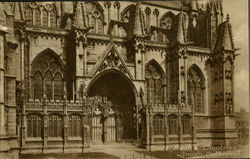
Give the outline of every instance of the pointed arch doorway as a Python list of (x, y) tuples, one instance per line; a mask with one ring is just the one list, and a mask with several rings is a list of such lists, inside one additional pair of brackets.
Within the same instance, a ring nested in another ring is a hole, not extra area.
[(127, 76), (115, 69), (111, 69), (103, 72), (93, 79), (88, 88), (88, 96), (92, 97), (93, 96), (98, 96), (107, 97), (107, 101), (111, 101), (113, 114), (109, 114), (104, 125), (102, 122), (100, 114), (93, 115), (91, 119), (91, 139), (92, 143), (104, 143), (128, 141), (132, 141), (136, 139), (136, 135), (135, 100), (135, 92), (136, 94), (135, 88), (133, 84)]

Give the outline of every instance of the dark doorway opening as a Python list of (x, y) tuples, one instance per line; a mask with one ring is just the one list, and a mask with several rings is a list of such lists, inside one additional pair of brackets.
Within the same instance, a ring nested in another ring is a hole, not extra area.
[(135, 95), (131, 81), (129, 81), (125, 75), (115, 70), (104, 73), (100, 76), (96, 78), (90, 86), (88, 90), (88, 96), (98, 96), (107, 97), (107, 101), (108, 100), (112, 102), (112, 106), (111, 106), (114, 111), (114, 115), (108, 117), (105, 125), (106, 127), (106, 132), (103, 131), (103, 124), (99, 123), (101, 117), (93, 116), (92, 121), (92, 142), (100, 142), (104, 141), (102, 137), (106, 137), (106, 141), (123, 141), (134, 140), (136, 139), (136, 135), (135, 100)]

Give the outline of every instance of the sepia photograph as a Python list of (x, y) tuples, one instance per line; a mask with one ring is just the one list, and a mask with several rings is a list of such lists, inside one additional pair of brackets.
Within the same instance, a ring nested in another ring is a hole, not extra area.
[(83, 1), (45, 1), (0, 1), (0, 159), (159, 159), (224, 158), (249, 158), (249, 25), (248, 0), (182, 0), (148, 1), (137, 0), (127, 1), (99, 1), (95, 0)]

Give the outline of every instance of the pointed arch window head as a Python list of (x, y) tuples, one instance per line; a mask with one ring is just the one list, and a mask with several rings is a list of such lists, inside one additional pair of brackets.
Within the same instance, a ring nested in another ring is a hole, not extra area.
[(153, 104), (162, 104), (163, 102), (163, 87), (162, 89), (163, 82), (163, 78), (161, 72), (161, 70), (158, 65), (156, 65), (154, 61), (153, 61), (146, 65), (145, 74), (146, 82), (146, 86), (148, 103)]
[(45, 27), (48, 27), (48, 14), (47, 10), (44, 9), (43, 12), (43, 21), (42, 25)]
[(35, 25), (37, 26), (41, 26), (41, 13), (39, 9), (37, 9), (39, 8), (35, 9)]
[(33, 23), (33, 15), (31, 7), (30, 9), (29, 7), (26, 11), (26, 16), (25, 14), (27, 22), (28, 25), (32, 25)]
[(204, 77), (201, 71), (198, 67), (199, 66), (194, 65), (189, 69), (188, 74), (188, 79), (187, 83), (188, 89), (188, 98), (187, 100), (189, 105), (194, 105), (195, 107), (195, 112), (198, 113), (204, 113), (205, 95), (205, 88)]
[(86, 9), (87, 17), (89, 21), (89, 26), (93, 28), (89, 31), (93, 33), (103, 34), (104, 22), (104, 17), (102, 8), (94, 2), (86, 2), (85, 5), (86, 5)]
[(121, 21), (126, 22), (126, 23), (129, 22), (130, 16), (133, 10), (135, 10), (135, 5), (132, 4), (132, 5), (127, 6), (121, 13)]
[(171, 28), (172, 22), (172, 18), (168, 16), (166, 17), (164, 17), (161, 22), (161, 26), (162, 28), (170, 30)]
[(50, 26), (51, 28), (55, 28), (56, 26), (56, 15), (54, 10), (50, 11)]
[[(33, 79), (33, 84), (34, 98), (36, 99), (40, 99), (42, 98), (42, 94), (46, 92), (48, 99), (62, 99), (63, 83), (63, 67), (62, 63), (55, 53), (51, 53), (50, 51), (45, 51), (45, 52), (38, 56), (35, 60), (32, 65), (32, 71), (34, 76)], [(46, 90), (45, 91), (43, 86), (45, 86)]]

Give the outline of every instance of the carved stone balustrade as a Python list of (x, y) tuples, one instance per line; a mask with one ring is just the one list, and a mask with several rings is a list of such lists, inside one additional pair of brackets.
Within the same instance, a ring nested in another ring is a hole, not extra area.
[(37, 98), (34, 102), (34, 100), (30, 100), (25, 103), (25, 108), (26, 110), (30, 110), (34, 111), (35, 110), (39, 111), (43, 110), (43, 102), (38, 99)]

